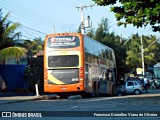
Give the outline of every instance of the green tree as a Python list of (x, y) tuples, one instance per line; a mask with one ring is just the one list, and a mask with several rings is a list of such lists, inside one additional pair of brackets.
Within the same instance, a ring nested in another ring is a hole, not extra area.
[(95, 40), (96, 40), (109, 47), (113, 49), (115, 53), (117, 67), (118, 73), (119, 75), (123, 73), (121, 72), (124, 72), (126, 65), (125, 66), (126, 56), (126, 49), (124, 45), (123, 47), (124, 42), (123, 38), (122, 38), (119, 36), (114, 34), (116, 33), (112, 32), (110, 34), (109, 29), (108, 20), (107, 18), (103, 19), (105, 18), (101, 19), (101, 23), (100, 23), (98, 28), (97, 29), (95, 33), (95, 37), (94, 35)]
[[(159, 55), (160, 45), (158, 41), (155, 36), (143, 36), (142, 38), (143, 42), (144, 52), (144, 58), (145, 68), (153, 66), (156, 62), (157, 63), (160, 58)], [(141, 37), (137, 34), (136, 34), (134, 35), (133, 35), (131, 39), (130, 39), (126, 45), (127, 47), (127, 52), (126, 65), (130, 67), (131, 68), (141, 67), (142, 66), (141, 49), (141, 39), (140, 41)]]
[(94, 29), (91, 29), (86, 35), (89, 37), (94, 39), (95, 37), (95, 33)]
[(2, 9), (0, 9), (0, 50), (5, 49), (3, 48), (14, 46), (15, 44), (14, 38), (15, 40), (15, 38), (20, 36), (20, 32), (15, 32), (15, 31), (20, 25), (20, 23), (13, 23), (10, 21), (8, 19), (10, 13), (8, 13), (3, 17), (2, 13)]
[(29, 51), (27, 51), (27, 56), (30, 57), (34, 56), (36, 54), (41, 50), (43, 50), (44, 46), (44, 43), (41, 38), (35, 38), (35, 39), (31, 41), (32, 40), (24, 40), (22, 44), (20, 46), (25, 48)]
[(15, 32), (15, 31), (20, 25), (20, 23), (16, 22), (18, 23), (12, 23), (12, 22), (8, 20), (8, 18), (10, 14), (9, 11), (3, 18), (2, 9), (0, 9), (0, 62), (5, 64), (5, 61), (9, 59), (16, 59), (18, 65), (18, 61), (20, 58), (25, 56), (26, 49), (19, 47), (15, 47), (16, 43), (14, 40), (20, 36), (20, 32)]
[(154, 36), (143, 36), (144, 51), (144, 56), (146, 67), (148, 67), (152, 66), (158, 62), (159, 62), (160, 58), (159, 53), (160, 49), (160, 45), (158, 39)]
[(130, 68), (134, 68), (141, 67), (142, 66), (141, 61), (141, 48), (140, 43), (141, 45), (140, 40), (140, 36), (138, 34), (134, 34), (136, 35), (133, 35), (131, 39), (129, 39), (127, 45), (126, 43), (127, 48), (127, 52), (126, 65)]
[[(92, 0), (99, 5), (103, 6), (112, 4), (116, 4), (115, 5), (111, 7), (111, 11), (113, 11), (118, 22), (118, 26), (123, 25), (126, 27), (127, 24), (132, 24), (132, 25), (137, 27), (137, 28), (148, 25), (148, 24), (152, 26), (153, 31), (160, 31), (160, 11), (160, 1), (158, 0)], [(116, 2), (120, 2), (122, 4), (119, 6), (117, 6)]]
[(2, 63), (2, 61), (5, 65), (5, 61), (9, 60), (10, 59), (16, 59), (18, 65), (18, 63), (19, 59), (26, 56), (26, 54), (25, 54), (27, 50), (23, 48), (19, 47), (9, 47), (2, 49), (0, 52), (0, 63)]
[(103, 41), (103, 45), (104, 44), (108, 46), (114, 50), (115, 54), (117, 68), (117, 72), (120, 78), (120, 75), (124, 75), (123, 74), (126, 68), (125, 62), (126, 60), (126, 49), (124, 45), (123, 47), (124, 42), (123, 38), (119, 37), (121, 36), (115, 35), (115, 33), (113, 32), (111, 33), (107, 33)]
[(109, 33), (109, 28), (108, 19), (106, 18), (102, 18), (98, 28), (97, 29), (95, 35), (95, 39), (100, 42), (103, 43), (103, 39), (104, 39), (107, 33)]

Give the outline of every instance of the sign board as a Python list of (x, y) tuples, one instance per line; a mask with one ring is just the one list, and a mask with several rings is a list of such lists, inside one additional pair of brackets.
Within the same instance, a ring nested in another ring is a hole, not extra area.
[(142, 72), (142, 68), (136, 68), (137, 75), (138, 74), (142, 74), (143, 70)]

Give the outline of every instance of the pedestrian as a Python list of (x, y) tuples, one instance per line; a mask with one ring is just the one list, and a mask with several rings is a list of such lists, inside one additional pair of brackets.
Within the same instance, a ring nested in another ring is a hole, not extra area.
[(144, 76), (143, 80), (144, 86), (144, 90), (145, 88), (146, 93), (148, 93), (148, 89), (147, 91), (148, 87), (148, 82), (146, 76)]
[(145, 87), (146, 93), (148, 93), (148, 90), (150, 86), (150, 83), (148, 79), (145, 85), (146, 89)]
[(156, 89), (156, 83), (154, 79), (152, 78), (151, 88), (154, 89)]

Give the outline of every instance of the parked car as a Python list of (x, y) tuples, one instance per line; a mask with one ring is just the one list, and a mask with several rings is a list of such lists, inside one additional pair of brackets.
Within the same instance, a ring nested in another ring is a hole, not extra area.
[(124, 82), (124, 84), (117, 87), (117, 94), (133, 94), (137, 95), (142, 93), (143, 87), (143, 86), (138, 79), (137, 81), (135, 80), (128, 80)]

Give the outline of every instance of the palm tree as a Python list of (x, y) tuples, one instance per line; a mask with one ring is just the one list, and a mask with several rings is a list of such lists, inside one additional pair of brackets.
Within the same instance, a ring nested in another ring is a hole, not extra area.
[[(130, 66), (132, 68), (140, 67), (142, 66), (141, 51), (141, 47), (140, 36), (137, 34), (135, 34), (135, 36), (134, 34), (127, 44), (127, 55), (126, 64)], [(143, 36), (143, 42), (144, 52), (144, 56), (145, 68), (148, 67), (152, 66), (160, 59), (159, 55), (160, 45), (158, 42), (153, 43), (155, 44), (151, 44), (155, 41), (156, 41), (156, 37), (154, 36)], [(147, 47), (150, 46), (149, 48)]]
[(144, 46), (144, 57), (146, 66), (148, 67), (152, 66), (157, 63), (160, 58), (159, 56), (160, 46), (159, 42), (158, 41), (155, 36), (143, 36)]
[(41, 50), (43, 50), (44, 46), (44, 43), (41, 38), (36, 38), (31, 41), (32, 40), (24, 40), (22, 44), (21, 43), (21, 47), (28, 49), (27, 50), (27, 56), (30, 57), (34, 56), (36, 54)]
[(0, 50), (5, 49), (3, 48), (14, 46), (15, 44), (14, 40), (15, 38), (20, 36), (20, 32), (16, 32), (15, 34), (15, 30), (20, 26), (20, 23), (16, 22), (18, 23), (12, 23), (12, 22), (8, 20), (8, 18), (10, 14), (9, 11), (3, 18), (2, 13), (2, 9), (0, 9)]
[(18, 63), (19, 59), (26, 56), (26, 51), (28, 51), (24, 48), (20, 47), (9, 47), (2, 49), (0, 52), (0, 64), (2, 61), (5, 65), (5, 61), (7, 61), (9, 59), (16, 59), (18, 65)]
[(129, 40), (129, 42), (127, 44), (127, 51), (126, 66), (127, 64), (130, 68), (134, 68), (142, 66), (141, 65), (141, 56), (140, 52), (141, 54), (140, 40), (140, 36), (137, 34), (136, 34), (132, 36), (131, 40)]
[(14, 40), (15, 38), (20, 36), (20, 32), (15, 32), (15, 31), (20, 25), (20, 23), (14, 23), (8, 20), (8, 18), (10, 14), (9, 12), (3, 17), (2, 13), (2, 9), (0, 9), (0, 63), (2, 62), (6, 63), (4, 62), (9, 59), (13, 59), (15, 58), (17, 62), (18, 65), (18, 61), (20, 58), (25, 56), (26, 49), (19, 47), (12, 47), (15, 46), (15, 42)]

